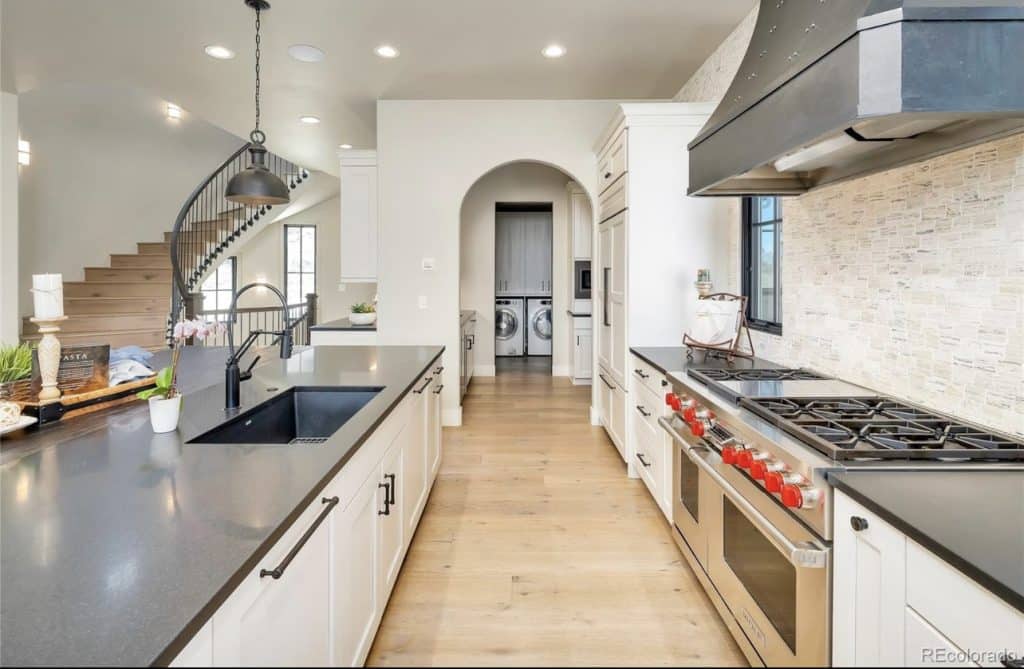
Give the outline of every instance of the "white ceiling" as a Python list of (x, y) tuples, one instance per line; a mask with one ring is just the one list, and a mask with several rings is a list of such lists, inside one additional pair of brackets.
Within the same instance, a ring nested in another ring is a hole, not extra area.
[[(308, 167), (336, 174), (336, 148), (343, 142), (362, 148), (375, 146), (375, 100), (383, 98), (477, 99), (500, 98), (549, 99), (670, 98), (753, 5), (753, 0), (273, 0), (263, 19), (263, 124), (270, 148)], [(4, 90), (20, 92), (67, 82), (103, 82), (146, 88), (240, 137), (246, 137), (253, 123), (253, 12), (235, 0), (2, 0), (2, 61)], [(286, 54), (288, 45), (312, 43), (328, 53), (320, 64), (299, 63)], [(217, 61), (203, 54), (204, 45), (224, 44), (238, 53), (233, 61)], [(541, 57), (540, 50), (551, 41), (565, 45), (569, 53), (558, 61)], [(384, 61), (372, 49), (384, 41), (400, 48), (400, 58)], [(305, 113), (321, 117), (319, 126), (301, 125), (297, 118)]]

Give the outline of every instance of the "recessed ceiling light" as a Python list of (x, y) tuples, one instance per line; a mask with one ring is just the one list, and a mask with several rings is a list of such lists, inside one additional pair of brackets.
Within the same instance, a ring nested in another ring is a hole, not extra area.
[(310, 115), (304, 115), (299, 117), (300, 122), (310, 125), (315, 125), (321, 122), (320, 118)]
[(325, 58), (325, 52), (317, 47), (312, 45), (304, 44), (296, 44), (288, 47), (288, 53), (294, 59), (301, 62), (310, 63), (322, 62)]
[(173, 120), (177, 120), (181, 119), (183, 113), (181, 108), (176, 105), (172, 103), (168, 103), (166, 107), (166, 114), (167, 118)]
[(339, 148), (345, 150), (351, 149), (354, 147), (350, 144), (346, 143), (340, 145)]
[(204, 50), (207, 55), (216, 59), (225, 60), (235, 58), (235, 53), (230, 49), (220, 45), (208, 45)]
[(566, 51), (565, 47), (558, 44), (552, 44), (545, 47), (542, 52), (543, 56), (550, 58), (559, 58), (565, 55)]
[(393, 46), (386, 44), (382, 44), (375, 49), (375, 53), (382, 58), (389, 58), (387, 59), (396, 58), (399, 54), (398, 49)]

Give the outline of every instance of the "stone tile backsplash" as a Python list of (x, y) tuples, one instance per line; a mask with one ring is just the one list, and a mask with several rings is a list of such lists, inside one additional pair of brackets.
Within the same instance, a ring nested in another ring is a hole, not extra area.
[[(1019, 134), (897, 169), (830, 186), (783, 201), (782, 303), (783, 335), (753, 334), (757, 354), (783, 364), (806, 366), (988, 426), (1024, 436), (1024, 135)], [(675, 97), (684, 101), (721, 99), (742, 59), (753, 24), (754, 10)], [(730, 234), (730, 277), (718, 287), (739, 291), (739, 210), (736, 206), (736, 227)]]

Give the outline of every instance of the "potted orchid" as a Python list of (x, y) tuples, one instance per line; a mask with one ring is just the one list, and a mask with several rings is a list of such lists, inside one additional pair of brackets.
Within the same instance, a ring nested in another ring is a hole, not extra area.
[(161, 433), (175, 430), (179, 421), (182, 398), (176, 387), (177, 369), (182, 347), (190, 337), (202, 341), (208, 337), (222, 334), (227, 331), (222, 323), (198, 320), (181, 320), (175, 326), (173, 332), (173, 347), (171, 364), (163, 368), (157, 373), (155, 386), (137, 393), (139, 399), (147, 400), (149, 404), (151, 424), (154, 432)]

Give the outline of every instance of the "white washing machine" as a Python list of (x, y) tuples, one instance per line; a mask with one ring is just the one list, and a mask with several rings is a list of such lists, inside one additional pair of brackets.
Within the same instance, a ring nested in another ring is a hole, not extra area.
[(552, 325), (551, 298), (529, 298), (527, 302), (527, 354), (531, 356), (552, 356)]
[(495, 356), (524, 356), (525, 335), (524, 302), (523, 298), (498, 298), (495, 302)]

